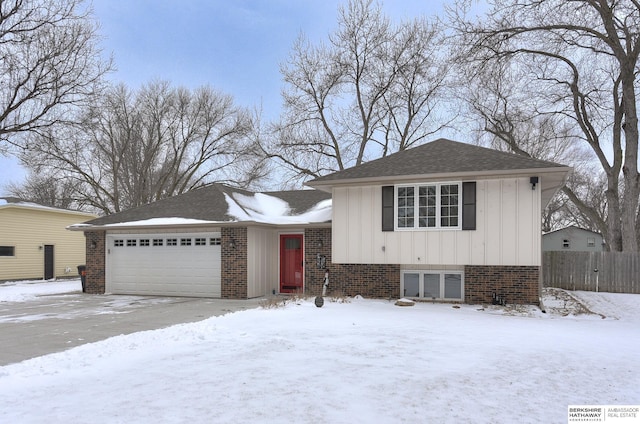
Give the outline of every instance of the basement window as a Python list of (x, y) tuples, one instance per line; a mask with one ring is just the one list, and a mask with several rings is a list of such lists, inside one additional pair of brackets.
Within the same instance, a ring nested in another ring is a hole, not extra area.
[(458, 301), (463, 300), (464, 286), (464, 281), (462, 272), (450, 271), (432, 271), (409, 270), (401, 272), (401, 293), (403, 297), (414, 298), (419, 298), (435, 300), (454, 300)]
[(15, 256), (15, 246), (0, 246), (0, 257), (2, 256), (7, 257), (11, 257)]

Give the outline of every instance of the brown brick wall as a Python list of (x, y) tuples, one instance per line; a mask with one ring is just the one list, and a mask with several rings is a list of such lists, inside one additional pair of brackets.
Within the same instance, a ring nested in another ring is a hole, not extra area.
[[(400, 286), (400, 266), (383, 264), (332, 264), (331, 259), (331, 228), (307, 228), (305, 232), (305, 293), (313, 296), (322, 294), (322, 286), (324, 279), (324, 269), (317, 268), (317, 254), (324, 255), (326, 259), (326, 265), (329, 272), (329, 285), (327, 289), (327, 295), (338, 294), (348, 296), (362, 295), (363, 297), (382, 298), (399, 298)], [(322, 247), (318, 244), (322, 240)]]
[(86, 245), (86, 279), (85, 288), (87, 293), (96, 294), (105, 294), (105, 265), (106, 231), (89, 231), (84, 233)]
[(465, 303), (491, 303), (494, 294), (503, 297), (508, 304), (530, 304), (539, 305), (539, 278), (540, 268), (536, 266), (464, 266)]
[[(228, 299), (247, 299), (247, 280), (248, 276), (247, 255), (247, 227), (221, 227), (221, 297)], [(232, 240), (235, 247), (229, 247)]]

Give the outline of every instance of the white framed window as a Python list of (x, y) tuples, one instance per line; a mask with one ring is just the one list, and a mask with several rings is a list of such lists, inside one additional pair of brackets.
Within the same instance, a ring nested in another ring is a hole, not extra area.
[(135, 239), (127, 239), (127, 247), (135, 247), (137, 244), (137, 240)]
[(214, 246), (217, 245), (221, 245), (221, 238), (219, 237), (211, 237), (210, 240), (210, 245)]
[(177, 239), (175, 238), (167, 238), (166, 241), (166, 246), (177, 246)]
[(562, 244), (563, 249), (569, 249), (570, 247), (570, 240), (568, 239), (563, 239), (563, 246)]
[(180, 245), (183, 246), (191, 246), (192, 244), (192, 239), (190, 238), (181, 238)]
[(407, 270), (401, 272), (401, 296), (411, 298), (419, 298), (437, 300), (452, 300), (459, 301), (464, 300), (464, 280), (462, 271), (443, 271), (421, 270)]
[(165, 240), (161, 239), (153, 239), (153, 246), (163, 246), (163, 241)]
[(115, 239), (114, 242), (114, 247), (120, 247), (124, 246), (124, 240), (122, 239)]
[(395, 214), (395, 224), (397, 230), (416, 229), (461, 229), (462, 219), (461, 215), (462, 207), (461, 182), (446, 183), (409, 185), (400, 185), (395, 188), (396, 205)]
[(148, 239), (140, 239), (139, 242), (139, 246), (144, 247), (150, 246), (150, 240)]
[(587, 239), (587, 243), (588, 247), (595, 247), (595, 238), (591, 237), (590, 237), (588, 238)]
[(197, 246), (206, 246), (207, 242), (206, 244), (207, 239), (205, 238), (195, 238), (194, 240), (194, 244)]

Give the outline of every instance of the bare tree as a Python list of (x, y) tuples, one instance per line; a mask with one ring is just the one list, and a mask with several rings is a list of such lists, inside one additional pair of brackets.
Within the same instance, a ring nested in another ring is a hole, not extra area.
[(111, 63), (102, 61), (97, 44), (97, 28), (88, 10), (82, 8), (82, 0), (2, 0), (0, 4), (0, 153), (7, 153), (17, 148), (27, 148), (25, 134), (43, 131), (59, 123), (65, 123), (69, 118), (68, 113), (71, 106), (86, 105), (88, 99), (93, 93), (102, 76), (110, 69)]
[(248, 112), (234, 105), (231, 97), (218, 92), (207, 86), (191, 91), (184, 88), (173, 88), (166, 82), (155, 82), (145, 86), (135, 93), (122, 85), (114, 87), (97, 103), (87, 111), (81, 124), (54, 133), (42, 134), (24, 160), (36, 173), (47, 175), (60, 173), (78, 182), (76, 186), (75, 201), (88, 205), (105, 213), (117, 212), (185, 192), (206, 183), (221, 181), (238, 185), (247, 185), (260, 175), (259, 163), (249, 137), (252, 123)]
[(437, 53), (440, 46), (440, 32), (437, 26), (421, 19), (394, 25), (382, 13), (380, 6), (369, 0), (352, 0), (339, 10), (338, 29), (330, 35), (328, 43), (311, 44), (302, 34), (294, 45), (289, 60), (280, 67), (286, 84), (283, 92), (284, 111), (280, 121), (275, 127), (275, 136), (271, 143), (262, 144), (266, 154), (284, 164), (299, 179), (315, 177), (361, 163), (413, 145), (441, 127), (431, 112), (442, 88), (446, 69)]
[(23, 184), (9, 183), (6, 189), (10, 196), (31, 202), (46, 206), (64, 209), (82, 209), (82, 205), (78, 205), (75, 201), (75, 183), (71, 179), (61, 178), (54, 176), (43, 176), (36, 174), (31, 174)]
[[(566, 140), (571, 145), (577, 139), (590, 149), (606, 179), (606, 214), (600, 215), (577, 190), (567, 189), (565, 193), (584, 215), (597, 225), (612, 250), (638, 251), (638, 204), (640, 192), (640, 176), (638, 172), (638, 119), (636, 107), (636, 75), (640, 50), (640, 4), (631, 0), (609, 2), (601, 0), (530, 0), (526, 1), (494, 0), (484, 20), (467, 19), (465, 15), (471, 2), (459, 2), (453, 21), (458, 33), (457, 43), (459, 63), (467, 66), (467, 77), (473, 87), (482, 86), (482, 77), (497, 69), (510, 69), (512, 81), (519, 81), (519, 96), (511, 97), (510, 108), (493, 114), (495, 127), (507, 127), (515, 122), (509, 120), (519, 108), (539, 120), (568, 133)], [(504, 141), (516, 152), (529, 150), (519, 137), (510, 142)]]

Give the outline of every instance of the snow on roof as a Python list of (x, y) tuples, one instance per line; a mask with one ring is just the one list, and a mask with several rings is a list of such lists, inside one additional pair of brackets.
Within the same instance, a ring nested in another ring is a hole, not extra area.
[(36, 203), (25, 201), (9, 201), (5, 199), (0, 199), (0, 206), (17, 207), (21, 208), (36, 209), (51, 211), (69, 213), (75, 213), (90, 216), (94, 216), (96, 215), (86, 212), (73, 210), (53, 207), (41, 205)]
[(332, 217), (332, 203), (331, 199), (320, 201), (302, 213), (296, 214), (288, 202), (280, 198), (265, 193), (247, 194), (232, 192), (231, 194), (223, 193), (227, 208), (225, 220), (207, 220), (179, 217), (158, 217), (146, 219), (139, 219), (108, 224), (77, 223), (66, 228), (72, 230), (86, 230), (92, 227), (111, 228), (141, 226), (174, 226), (196, 224), (219, 224), (233, 222), (253, 222), (278, 225), (321, 223), (330, 222)]
[(231, 195), (225, 194), (225, 199), (229, 207), (228, 214), (240, 221), (250, 221), (273, 224), (302, 224), (327, 222), (331, 220), (331, 210), (332, 200), (328, 199), (320, 202), (306, 212), (296, 215), (291, 215), (291, 208), (288, 203), (279, 198), (261, 193), (257, 193), (253, 196), (249, 196), (237, 193)]
[[(112, 228), (140, 226), (161, 226), (178, 225), (201, 224), (210, 224), (216, 222), (195, 219), (175, 217), (169, 217), (165, 218), (154, 218), (142, 220), (100, 225), (103, 227), (108, 227)], [(70, 230), (77, 230), (90, 229), (94, 225), (86, 223), (78, 223), (65, 227)]]
[[(165, 218), (154, 218), (143, 220), (118, 223), (110, 224), (105, 224), (104, 227), (116, 227), (139, 226), (158, 226), (177, 225), (200, 224), (206, 224), (215, 223), (212, 221), (207, 221), (203, 220), (186, 218), (174, 217), (167, 217)], [(85, 224), (79, 224), (80, 227)]]

